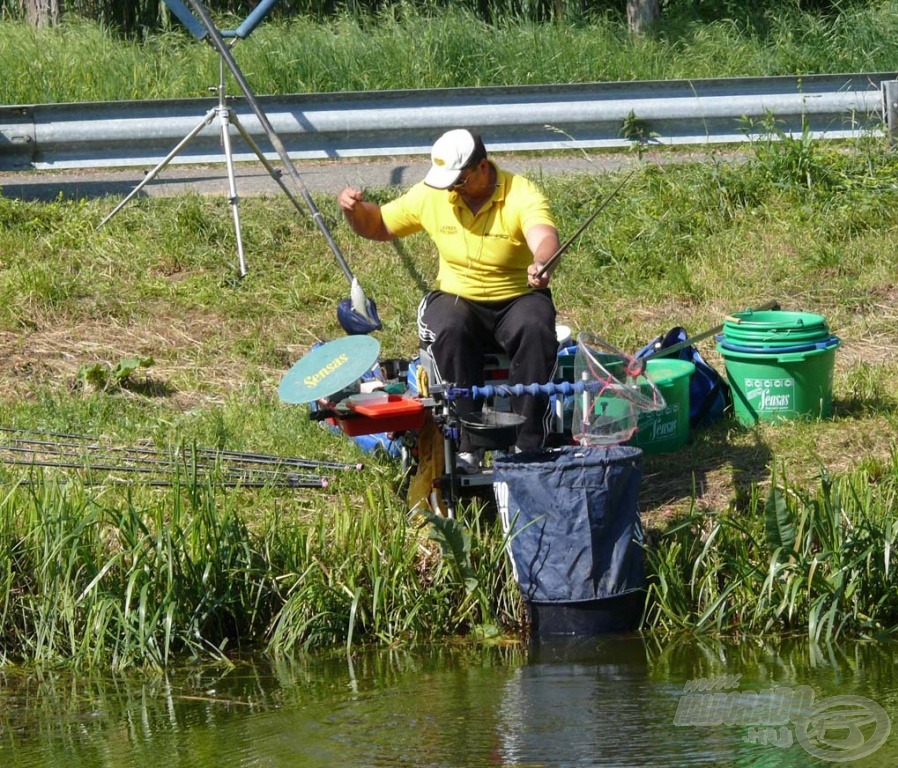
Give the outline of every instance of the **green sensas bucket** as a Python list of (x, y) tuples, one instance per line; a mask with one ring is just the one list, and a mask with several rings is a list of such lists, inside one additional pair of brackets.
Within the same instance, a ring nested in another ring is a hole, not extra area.
[(718, 344), (717, 349), (724, 360), (737, 420), (744, 425), (751, 426), (759, 421), (770, 422), (804, 419), (826, 418), (831, 414), (833, 374), (835, 354), (839, 341), (830, 346), (803, 351), (778, 354), (774, 349), (768, 353), (735, 351)]
[(689, 399), (690, 379), (696, 368), (692, 362), (678, 359), (659, 358), (646, 361), (646, 375), (663, 395), (666, 407), (658, 411), (643, 412), (639, 415), (636, 433), (629, 444), (641, 448), (645, 454), (660, 454), (672, 452), (685, 445), (689, 437), (689, 426), (690, 404)]

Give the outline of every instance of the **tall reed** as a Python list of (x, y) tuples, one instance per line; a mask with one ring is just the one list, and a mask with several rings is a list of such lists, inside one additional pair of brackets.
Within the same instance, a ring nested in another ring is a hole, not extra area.
[(873, 635), (898, 631), (898, 583), (894, 578), (898, 560), (898, 522), (894, 514), (898, 500), (898, 453), (893, 452), (890, 462), (870, 462), (837, 479), (822, 470), (817, 490), (808, 493), (775, 476), (766, 497), (754, 486), (745, 508), (734, 508), (717, 515), (694, 514), (661, 536), (647, 551), (651, 577), (646, 625), (666, 631), (755, 633), (802, 632), (815, 642), (829, 641), (843, 634)]
[(372, 639), (388, 644), (472, 632), (480, 636), (496, 635), (500, 628), (519, 626), (522, 617), (520, 607), (514, 600), (514, 585), (502, 550), (503, 540), (497, 524), (476, 504), (466, 511), (467, 522), (433, 517), (407, 522), (405, 505), (380, 490), (369, 491), (364, 510), (353, 510), (347, 501), (329, 514), (333, 520), (327, 525), (320, 517), (313, 526), (289, 527), (277, 533), (278, 538), (286, 533), (292, 545), (281, 542), (270, 548), (286, 555), (286, 560), (278, 563), (284, 606), (274, 621), (268, 647), (271, 652), (286, 652), (317, 645), (345, 644), (347, 648), (359, 640)]
[[(292, 94), (309, 92), (674, 79), (876, 71), (888, 71), (896, 58), (898, 13), (894, 2), (854, 4), (841, 3), (838, 14), (802, 11), (786, 0), (767, 9), (708, 11), (699, 19), (685, 2), (667, 4), (656, 36), (633, 38), (620, 12), (569, 14), (540, 22), (524, 13), (497, 12), (487, 21), (474, 8), (460, 4), (386, 4), (377, 12), (353, 12), (341, 5), (333, 14), (296, 14), (268, 19), (234, 51), (256, 93)], [(176, 21), (167, 29), (124, 38), (108, 25), (71, 14), (57, 27), (33, 28), (18, 20), (0, 22), (0, 66), (12, 75), (0, 82), (0, 102), (7, 104), (196, 97), (218, 82), (217, 58), (208, 46), (197, 43)], [(221, 18), (226, 28), (240, 23), (238, 17)]]
[(252, 642), (263, 632), (274, 605), (267, 598), (264, 563), (254, 549), (244, 521), (227, 502), (219, 504), (211, 486), (203, 486), (194, 478), (175, 478), (169, 495), (145, 506), (129, 489), (122, 494), (107, 488), (93, 495), (76, 482), (60, 483), (35, 477), (29, 485), (12, 490), (2, 503), (3, 571), (9, 576), (4, 583), (2, 652), (5, 659), (42, 662), (71, 661), (92, 665), (103, 663), (121, 667), (137, 664), (165, 665), (175, 653), (221, 657), (234, 646)]
[(442, 558), (421, 520), (409, 522), (405, 508), (385, 484), (370, 487), (362, 508), (352, 506), (348, 497), (333, 509), (318, 511), (311, 520), (297, 518), (289, 505), (248, 524), (242, 509), (251, 508), (247, 498), (189, 476), (177, 477), (163, 495), (109, 487), (89, 490), (74, 480), (64, 484), (36, 475), (26, 484), (12, 488), (0, 502), (0, 659), (7, 662), (124, 667), (139, 665), (164, 666), (191, 656), (226, 661), (236, 652), (266, 649), (274, 655), (323, 646), (408, 642), (453, 634), (491, 635), (518, 622), (514, 600), (510, 599), (500, 534), (475, 506), (468, 517), (479, 535), (466, 534), (468, 563), (474, 587), (464, 584), (451, 558)]

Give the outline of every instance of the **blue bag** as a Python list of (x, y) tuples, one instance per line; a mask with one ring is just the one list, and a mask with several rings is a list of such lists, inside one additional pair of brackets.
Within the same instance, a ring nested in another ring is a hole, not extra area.
[[(731, 393), (728, 383), (714, 368), (705, 361), (695, 347), (691, 345), (681, 349), (670, 357), (691, 362), (695, 365), (695, 370), (690, 379), (690, 426), (694, 428), (708, 425), (722, 417), (731, 404)], [(665, 334), (658, 336), (636, 353), (636, 357), (643, 358), (656, 351), (685, 341), (689, 337), (684, 327), (674, 327)]]

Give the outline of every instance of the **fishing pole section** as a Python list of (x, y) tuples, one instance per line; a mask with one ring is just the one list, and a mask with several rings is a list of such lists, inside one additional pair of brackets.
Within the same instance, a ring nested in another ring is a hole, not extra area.
[[(211, 482), (215, 487), (250, 488), (325, 489), (334, 474), (362, 470), (363, 464), (322, 461), (299, 457), (283, 457), (269, 454), (216, 449), (187, 444), (163, 449), (148, 445), (120, 445), (86, 435), (8, 427), (0, 427), (0, 467), (30, 469), (43, 473), (52, 472), (63, 478), (76, 471), (81, 482), (88, 485), (105, 484), (138, 484), (154, 487), (169, 487), (179, 480), (182, 484)], [(16, 482), (32, 482), (34, 478), (22, 478), (20, 471), (14, 478)]]

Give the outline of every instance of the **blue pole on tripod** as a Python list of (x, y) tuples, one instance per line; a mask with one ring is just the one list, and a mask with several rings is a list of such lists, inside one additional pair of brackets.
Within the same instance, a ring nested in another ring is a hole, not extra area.
[(278, 0), (263, 0), (246, 18), (235, 30), (221, 31), (222, 37), (235, 37), (240, 39), (244, 39), (250, 35), (257, 25), (261, 22)]
[(202, 40), (206, 37), (208, 33), (206, 29), (202, 24), (187, 8), (180, 0), (164, 0), (166, 5), (192, 35), (198, 40)]
[[(323, 216), (265, 113), (260, 106), (223, 38), (223, 34), (215, 26), (208, 12), (199, 0), (188, 0), (189, 9), (179, 0), (163, 0), (198, 40), (206, 39), (219, 54), (222, 60), (226, 64), (251, 107), (255, 115), (294, 183), (295, 188), (306, 204), (315, 223), (350, 283), (352, 297), (342, 303), (349, 305), (351, 311), (337, 313), (342, 326), (350, 334), (366, 334), (380, 329), (382, 325), (377, 313), (376, 304), (367, 297), (329, 230)], [(277, 0), (264, 0), (233, 33), (233, 37), (246, 37), (274, 5)]]

